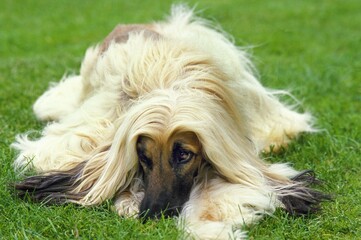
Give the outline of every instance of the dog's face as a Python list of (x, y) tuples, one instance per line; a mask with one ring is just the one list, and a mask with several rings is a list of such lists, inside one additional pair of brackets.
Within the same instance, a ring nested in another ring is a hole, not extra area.
[(145, 136), (139, 136), (137, 143), (137, 150), (140, 166), (144, 174), (144, 180), (145, 194), (140, 207), (140, 216), (146, 219), (157, 217), (162, 213), (166, 216), (171, 216), (177, 214), (183, 205), (188, 199), (199, 167), (202, 161), (201, 146), (196, 134), (189, 132), (172, 135), (168, 140), (155, 139)]

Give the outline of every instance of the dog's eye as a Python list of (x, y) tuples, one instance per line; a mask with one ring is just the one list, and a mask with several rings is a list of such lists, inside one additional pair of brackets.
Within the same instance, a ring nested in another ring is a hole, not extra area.
[(147, 166), (149, 167), (153, 164), (152, 163), (151, 159), (150, 159), (143, 154), (139, 154), (139, 161), (143, 163)]
[(193, 152), (184, 150), (180, 150), (176, 152), (175, 157), (176, 162), (180, 164), (186, 163), (188, 162), (193, 158), (194, 154)]

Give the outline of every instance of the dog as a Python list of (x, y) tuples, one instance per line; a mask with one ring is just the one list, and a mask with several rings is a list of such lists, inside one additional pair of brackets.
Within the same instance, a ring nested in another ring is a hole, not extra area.
[(97, 205), (112, 198), (118, 215), (129, 217), (138, 217), (144, 220), (176, 216), (185, 238), (204, 239), (244, 238), (246, 234), (242, 227), (256, 222), (266, 215), (272, 215), (276, 208), (282, 208), (291, 214), (302, 215), (318, 211), (321, 202), (328, 199), (328, 195), (311, 188), (310, 184), (318, 182), (312, 171), (297, 171), (287, 164), (279, 163), (270, 164), (261, 159), (261, 152), (279, 151), (302, 132), (316, 132), (311, 114), (298, 112), (280, 101), (277, 96), (288, 92), (265, 89), (255, 76), (254, 69), (246, 52), (233, 44), (225, 32), (214, 27), (206, 20), (194, 16), (193, 10), (181, 5), (172, 6), (171, 14), (165, 21), (148, 24), (119, 25), (98, 45), (87, 50), (78, 75), (65, 77), (57, 84), (52, 86), (35, 102), (33, 109), (38, 119), (49, 122), (38, 139), (30, 139), (27, 134), (19, 135), (11, 146), (19, 152), (13, 166), (20, 173), (31, 169), (38, 175), (27, 177), (14, 185), (18, 196), (52, 204), (73, 203), (89, 206)]

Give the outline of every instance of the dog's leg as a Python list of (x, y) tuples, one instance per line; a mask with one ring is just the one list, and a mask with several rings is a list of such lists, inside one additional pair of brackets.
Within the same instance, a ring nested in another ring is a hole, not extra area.
[(247, 121), (250, 125), (251, 137), (256, 146), (258, 151), (269, 151), (271, 150), (276, 151), (285, 146), (294, 138), (296, 138), (301, 132), (313, 132), (317, 131), (313, 127), (313, 117), (308, 113), (300, 113), (294, 110), (293, 107), (288, 106), (280, 102), (277, 95), (290, 93), (282, 91), (272, 91), (266, 89), (258, 83), (255, 83), (246, 87), (249, 89), (244, 90), (246, 95), (242, 105), (240, 106), (248, 119)]
[(27, 135), (20, 135), (11, 146), (19, 152), (18, 156), (14, 162), (14, 167), (19, 171), (25, 171), (29, 169), (33, 169), (37, 172), (58, 171), (68, 170), (69, 169), (90, 157), (91, 153), (95, 149), (101, 144), (109, 140), (112, 136), (113, 126), (107, 122), (102, 122), (100, 121), (70, 129), (68, 125), (64, 125), (59, 123), (54, 123), (48, 126), (44, 131), (43, 135), (40, 139), (34, 140), (29, 139)]
[(319, 210), (321, 202), (329, 200), (330, 196), (309, 187), (312, 183), (317, 183), (317, 179), (308, 171), (299, 172), (285, 164), (274, 164), (269, 167), (269, 173), (272, 173), (273, 177), (267, 176), (268, 180), (261, 186), (253, 188), (240, 184), (229, 183), (220, 178), (214, 178), (201, 185), (196, 186), (191, 193), (189, 201), (186, 203), (181, 213), (180, 224), (190, 235), (196, 239), (240, 239), (246, 236), (244, 231), (242, 231), (242, 227), (246, 225), (254, 224), (266, 215), (272, 215), (276, 208), (282, 208), (290, 214), (300, 216), (315, 212)]
[[(19, 171), (25, 171), (29, 169), (33, 169), (37, 172), (45, 172), (55, 170), (65, 170), (68, 163), (77, 164), (83, 160), (81, 153), (88, 155), (81, 147), (82, 145), (86, 146), (85, 139), (82, 141), (81, 137), (64, 132), (65, 129), (61, 130), (59, 124), (56, 123), (49, 126), (44, 130), (50, 133), (46, 133), (41, 139), (33, 140), (29, 139), (27, 135), (23, 135), (17, 136), (16, 141), (11, 146), (19, 152), (18, 156), (14, 162), (15, 169)], [(55, 133), (56, 129), (60, 132)]]
[(50, 87), (44, 94), (39, 97), (33, 106), (33, 109), (38, 119), (43, 120), (49, 120), (58, 121), (76, 110), (80, 105), (82, 101), (84, 96), (83, 89), (82, 76), (71, 76), (62, 80), (58, 83)]
[(135, 218), (138, 217), (140, 203), (144, 197), (144, 190), (143, 190), (141, 181), (139, 179), (135, 178), (128, 189), (128, 190), (120, 193), (115, 197), (115, 201), (114, 204), (115, 210), (118, 214), (119, 215), (125, 217), (131, 217)]
[[(300, 133), (305, 132), (313, 132), (317, 131), (311, 126), (313, 121), (311, 115), (307, 113), (299, 113), (294, 111), (278, 102), (275, 107), (275, 109), (271, 111), (268, 117), (265, 117), (265, 124), (261, 125), (255, 126), (255, 135), (262, 148), (265, 152), (275, 151), (275, 152), (279, 151), (282, 147), (286, 147), (291, 140), (296, 138)], [(259, 126), (264, 126), (260, 129)]]
[(255, 223), (265, 215), (272, 214), (275, 210), (278, 203), (274, 195), (267, 189), (256, 190), (248, 188), (240, 184), (232, 184), (218, 178), (208, 181), (206, 186), (200, 187), (196, 187), (191, 194), (190, 199), (186, 204), (181, 214), (180, 223), (190, 235), (196, 239), (240, 239), (246, 237), (245, 232), (241, 230), (241, 226)]
[(14, 164), (17, 169), (24, 169), (33, 168), (38, 172), (57, 170), (65, 170), (67, 163), (77, 164), (85, 159), (98, 146), (111, 139), (115, 133), (113, 121), (117, 118), (121, 108), (117, 102), (117, 98), (106, 97), (103, 95), (108, 93), (100, 93), (87, 99), (81, 107), (71, 114), (65, 117), (58, 122), (54, 122), (48, 125), (42, 132), (42, 137), (36, 140), (29, 139), (28, 135), (20, 135), (11, 146), (20, 152)]

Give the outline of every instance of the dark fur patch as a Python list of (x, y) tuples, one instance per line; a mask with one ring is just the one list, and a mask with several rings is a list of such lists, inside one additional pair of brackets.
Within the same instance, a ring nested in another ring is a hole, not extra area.
[(129, 38), (129, 34), (133, 32), (143, 32), (145, 37), (149, 38), (158, 39), (160, 38), (160, 34), (159, 34), (153, 30), (153, 25), (135, 24), (125, 25), (121, 24), (121, 25), (116, 26), (113, 30), (104, 40), (100, 47), (100, 53), (103, 53), (107, 51), (109, 47), (112, 42), (119, 43), (125, 43), (127, 42)]
[(315, 176), (314, 172), (310, 170), (305, 170), (291, 179), (293, 181), (298, 184), (287, 189), (284, 189), (288, 192), (293, 192), (294, 194), (282, 196), (280, 199), (284, 205), (286, 211), (293, 215), (303, 215), (316, 212), (320, 210), (320, 203), (326, 201), (330, 200), (332, 199), (331, 195), (309, 188), (310, 185), (315, 184), (320, 184), (321, 182)]
[(81, 176), (83, 168), (85, 163), (81, 163), (74, 168), (67, 171), (50, 172), (43, 175), (32, 176), (24, 179), (24, 180), (13, 185), (17, 196), (23, 199), (30, 199), (37, 202), (42, 202), (48, 204), (62, 204), (68, 202), (72, 200), (79, 200), (85, 196), (86, 191), (79, 193), (73, 193), (72, 190), (76, 188), (79, 184), (79, 177)]

